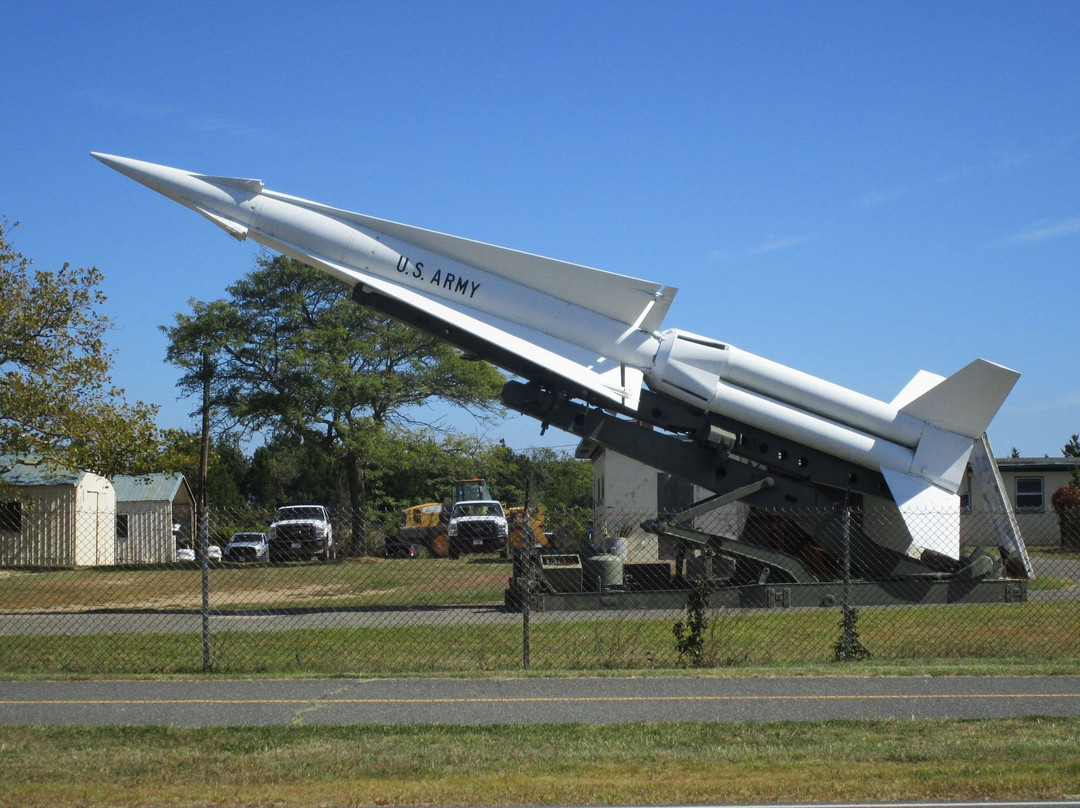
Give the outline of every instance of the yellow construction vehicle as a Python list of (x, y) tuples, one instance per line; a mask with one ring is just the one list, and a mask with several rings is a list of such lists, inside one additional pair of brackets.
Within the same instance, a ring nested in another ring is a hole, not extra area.
[(509, 526), (508, 547), (504, 555), (515, 549), (530, 549), (538, 546), (546, 548), (548, 544), (548, 540), (544, 532), (544, 517), (542, 509), (538, 506), (529, 509), (527, 514), (525, 508), (521, 506), (506, 509)]
[[(486, 481), (478, 478), (455, 481), (453, 485), (452, 500), (448, 503), (424, 503), (405, 508), (402, 513), (402, 520), (398, 530), (398, 542), (412, 543), (427, 549), (430, 555), (442, 558), (448, 557), (455, 558), (472, 548), (461, 542), (452, 541), (448, 533), (448, 527), (454, 504), (458, 502), (492, 500)], [(543, 516), (539, 508), (530, 510), (531, 517), (526, 520), (523, 507), (509, 508), (503, 505), (509, 527), (507, 542), (509, 546), (499, 552), (505, 555), (511, 548), (525, 548), (528, 543), (546, 545), (543, 529)]]

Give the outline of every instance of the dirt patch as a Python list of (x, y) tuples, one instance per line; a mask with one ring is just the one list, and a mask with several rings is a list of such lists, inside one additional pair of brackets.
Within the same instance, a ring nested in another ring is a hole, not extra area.
[[(254, 604), (269, 602), (334, 602), (356, 597), (357, 593), (348, 585), (315, 584), (302, 587), (269, 590), (263, 589), (230, 589), (211, 593), (211, 608), (220, 608), (221, 602)], [(74, 613), (89, 610), (147, 610), (198, 609), (202, 606), (201, 591), (189, 592), (161, 593), (152, 596), (131, 592), (132, 597), (107, 599), (97, 598), (91, 601), (71, 602), (50, 607), (48, 611), (60, 613)], [(7, 611), (13, 613), (39, 611), (40, 608), (14, 608)]]

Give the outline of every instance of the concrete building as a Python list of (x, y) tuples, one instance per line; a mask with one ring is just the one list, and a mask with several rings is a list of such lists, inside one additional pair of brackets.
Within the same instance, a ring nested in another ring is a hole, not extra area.
[[(577, 457), (591, 460), (593, 471), (594, 523), (598, 544), (604, 543), (603, 550), (617, 550), (631, 561), (672, 558), (672, 548), (640, 529), (640, 522), (666, 512), (677, 512), (712, 494), (686, 482), (586, 440), (577, 448)], [(1056, 490), (1071, 481), (1073, 469), (1080, 465), (1080, 458), (1000, 458), (996, 461), (1026, 547), (1058, 546), (1060, 542), (1059, 520), (1051, 505), (1051, 497)], [(973, 476), (969, 471), (961, 488), (961, 545), (993, 545), (995, 540), (986, 503)], [(739, 538), (750, 510), (742, 503), (733, 503), (710, 514), (696, 528), (730, 538)]]
[[(593, 472), (593, 502), (594, 546), (613, 553), (632, 563), (675, 559), (677, 554), (673, 541), (642, 530), (641, 522), (659, 515), (678, 512), (713, 494), (678, 478), (586, 440), (577, 447), (576, 456), (591, 461)], [(695, 521), (694, 527), (703, 531), (735, 539), (741, 535), (750, 508), (742, 502), (735, 502), (717, 509)]]

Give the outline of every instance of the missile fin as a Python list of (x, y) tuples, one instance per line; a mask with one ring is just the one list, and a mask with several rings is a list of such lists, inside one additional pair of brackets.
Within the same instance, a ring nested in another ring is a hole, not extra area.
[(183, 204), (206, 218), (223, 229), (230, 235), (238, 240), (242, 241), (246, 239), (250, 229), (245, 225), (194, 204), (182, 203)]
[(359, 270), (304, 251), (289, 243), (261, 235), (260, 242), (353, 284), (359, 283), (377, 294), (400, 302), (412, 309), (424, 312), (426, 318), (438, 321), (455, 330), (467, 332), (474, 338), (494, 348), (493, 355), (511, 354), (524, 360), (523, 364), (542, 368), (550, 375), (562, 378), (572, 385), (589, 391), (613, 403), (636, 410), (640, 396), (643, 377), (642, 370), (621, 365), (558, 338), (474, 309), (454, 305), (418, 290), (402, 286)]
[(229, 187), (244, 191), (250, 194), (255, 195), (263, 193), (264, 188), (263, 181), (256, 179), (252, 179), (225, 177), (206, 175), (192, 175), (216, 185)]
[(882, 467), (882, 471), (914, 545), (939, 553), (955, 560), (959, 560), (959, 497), (919, 477)]
[[(982, 359), (977, 359), (956, 373), (933, 386), (904, 405), (900, 411), (945, 431), (953, 432), (974, 440), (982, 435), (1018, 379), (1020, 374), (1010, 369)], [(901, 394), (902, 397), (911, 387), (910, 383)], [(921, 374), (916, 376), (912, 383), (920, 379)]]
[(921, 369), (894, 398), (891, 403), (896, 409), (901, 409), (928, 391), (941, 382), (945, 380), (944, 376)]
[(497, 349), (499, 353), (507, 351), (535, 366), (617, 404), (636, 410), (640, 396), (643, 378), (642, 370), (615, 363), (609, 363), (602, 357), (550, 335), (476, 310), (457, 307), (414, 290), (404, 288), (379, 278), (371, 277), (361, 282), (381, 294), (421, 308), (427, 316), (469, 333)]
[(958, 433), (942, 430), (932, 426), (927, 426), (922, 435), (913, 456), (910, 472), (931, 481), (953, 494), (958, 490), (963, 478), (969, 458), (974, 446), (974, 440)]
[(658, 329), (678, 289), (657, 283), (564, 261), (374, 217), (267, 190), (263, 195), (333, 217), (364, 229), (379, 241), (383, 236), (436, 253), (562, 300), (584, 307), (627, 325), (651, 332)]

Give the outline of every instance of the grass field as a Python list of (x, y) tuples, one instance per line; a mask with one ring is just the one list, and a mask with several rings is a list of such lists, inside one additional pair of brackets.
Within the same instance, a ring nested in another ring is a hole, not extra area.
[[(244, 806), (657, 804), (746, 802), (1065, 798), (1080, 795), (1080, 720), (1032, 719), (1020, 721), (642, 725), (603, 727), (290, 727), (209, 729), (0, 727), (0, 806)], [(874, 654), (873, 661), (842, 665), (831, 660), (841, 618), (837, 610), (720, 611), (709, 614), (702, 675), (1074, 673), (1080, 669), (1080, 603), (1065, 599), (1048, 605), (1036, 603), (865, 609), (859, 612), (859, 639)], [(498, 624), (335, 627), (293, 631), (214, 631), (212, 674), (290, 676), (510, 675), (522, 671), (522, 624), (504, 620)], [(325, 608), (496, 602), (500, 599), (510, 565), (500, 562), (361, 560), (336, 564), (212, 569), (215, 610)], [(0, 646), (0, 676), (204, 676), (200, 634), (5, 635)], [(62, 570), (4, 575), (0, 582), (4, 611), (58, 611), (77, 621), (83, 612), (110, 610), (192, 611), (199, 607), (198, 569)], [(623, 675), (678, 666), (671, 621), (620, 613), (611, 619), (566, 620), (532, 616), (529, 653), (534, 671)]]
[[(489, 555), (447, 559), (387, 559), (368, 556), (342, 559), (333, 563), (295, 563), (251, 566), (215, 563), (209, 570), (209, 585), (212, 608), (223, 610), (250, 609), (337, 608), (499, 604), (512, 573), (511, 562)], [(179, 610), (201, 608), (202, 595), (201, 569), (195, 563), (149, 566), (46, 569), (0, 569), (0, 612), (72, 612), (98, 610), (150, 609)], [(1075, 564), (1075, 554), (1058, 554), (1042, 565), (1050, 570), (1028, 584), (1031, 591), (1075, 590), (1080, 582), (1054, 573), (1055, 565)]]
[[(1033, 718), (1024, 720), (800, 723), (502, 727), (387, 726), (188, 729), (131, 727), (0, 727), (0, 806), (127, 806), (580, 805), (903, 800), (1063, 799), (1080, 797), (1080, 720)], [(340, 563), (241, 568), (224, 566), (211, 569), (214, 613), (236, 610), (376, 608), (406, 616), (400, 623), (364, 628), (332, 626), (294, 631), (212, 631), (213, 670), (203, 671), (200, 633), (6, 635), (0, 639), (0, 677), (73, 676), (111, 677), (252, 675), (287, 676), (517, 675), (522, 669), (523, 625), (513, 620), (477, 625), (423, 625), (407, 622), (411, 605), (435, 611), (450, 604), (499, 603), (510, 564), (487, 559), (421, 560), (354, 559)], [(709, 613), (702, 668), (678, 675), (919, 675), (1080, 672), (1080, 603), (1067, 596), (1050, 602), (864, 609), (859, 611), (858, 636), (874, 657), (858, 663), (836, 663), (832, 653), (841, 628), (839, 610), (722, 610)], [(199, 569), (170, 566), (154, 569), (0, 571), (0, 613), (46, 612), (78, 619), (95, 611), (197, 612), (201, 602)], [(674, 674), (679, 663), (670, 620), (618, 612), (609, 619), (531, 618), (529, 647), (533, 671), (603, 675)], [(1069, 590), (1072, 580), (1047, 578), (1043, 591)]]
[[(210, 570), (210, 590), (214, 609), (339, 608), (381, 606), (500, 603), (511, 572), (510, 563), (490, 556), (461, 559), (388, 559), (361, 556), (327, 564), (299, 563), (251, 566), (215, 563)], [(0, 609), (7, 612), (34, 611), (82, 611), (112, 609), (199, 609), (202, 603), (201, 571), (197, 564), (171, 564), (148, 567), (103, 567), (50, 570), (0, 570)]]
[[(195, 566), (0, 571), (0, 630), (4, 614), (48, 613), (57, 629), (52, 634), (8, 633), (0, 644), (0, 675), (69, 675), (94, 676), (223, 673), (233, 675), (423, 675), (521, 671), (527, 644), (521, 619), (490, 608), (500, 603), (511, 572), (511, 563), (487, 556), (453, 560), (357, 558), (334, 563), (263, 566), (220, 565), (210, 569), (210, 667), (204, 668), (203, 637), (195, 626), (186, 634), (154, 630), (156, 617), (173, 613), (198, 614), (202, 603), (201, 571)], [(1045, 577), (1039, 600), (1024, 603), (864, 608), (858, 612), (858, 639), (876, 660), (1023, 660), (1068, 662), (1080, 657), (1080, 606), (1070, 579)], [(530, 621), (527, 647), (531, 670), (670, 670), (687, 662), (678, 653), (672, 627), (682, 614), (662, 618), (631, 611), (613, 611), (609, 617), (534, 614)], [(702, 638), (701, 666), (712, 669), (831, 663), (840, 634), (841, 610), (835, 609), (714, 610)], [(318, 613), (318, 627), (257, 632), (228, 616), (291, 611)], [(74, 630), (100, 613), (138, 615), (140, 633), (80, 633)], [(479, 607), (472, 624), (455, 623), (460, 607)], [(362, 628), (347, 622), (350, 610), (369, 615)]]
[(611, 726), (463, 727), (297, 727), (209, 729), (0, 727), (0, 806), (220, 806), (336, 806), (704, 804), (807, 801), (816, 802), (1055, 799), (1080, 797), (1080, 719), (1032, 719), (1027, 720), (791, 723), (769, 724), (648, 724)]
[[(411, 625), (406, 614), (404, 622), (373, 628), (328, 628), (287, 631), (212, 631), (212, 671), (220, 674), (363, 676), (465, 674), (521, 671), (523, 663), (523, 633), (521, 623), (462, 625)], [(878, 661), (1019, 660), (1068, 663), (1080, 658), (1080, 602), (1067, 602), (1047, 608), (1031, 603), (870, 609), (859, 612), (859, 639)], [(201, 634), (104, 634), (82, 635), (8, 635), (0, 645), (0, 675), (68, 675), (91, 676), (203, 673)], [(633, 618), (624, 614), (612, 619), (553, 620), (538, 616), (531, 621), (529, 639), (532, 671), (656, 670), (677, 668), (681, 665), (673, 636), (673, 620)], [(712, 614), (703, 639), (703, 668), (730, 668), (832, 663), (841, 618), (836, 610), (745, 612), (732, 610)]]

